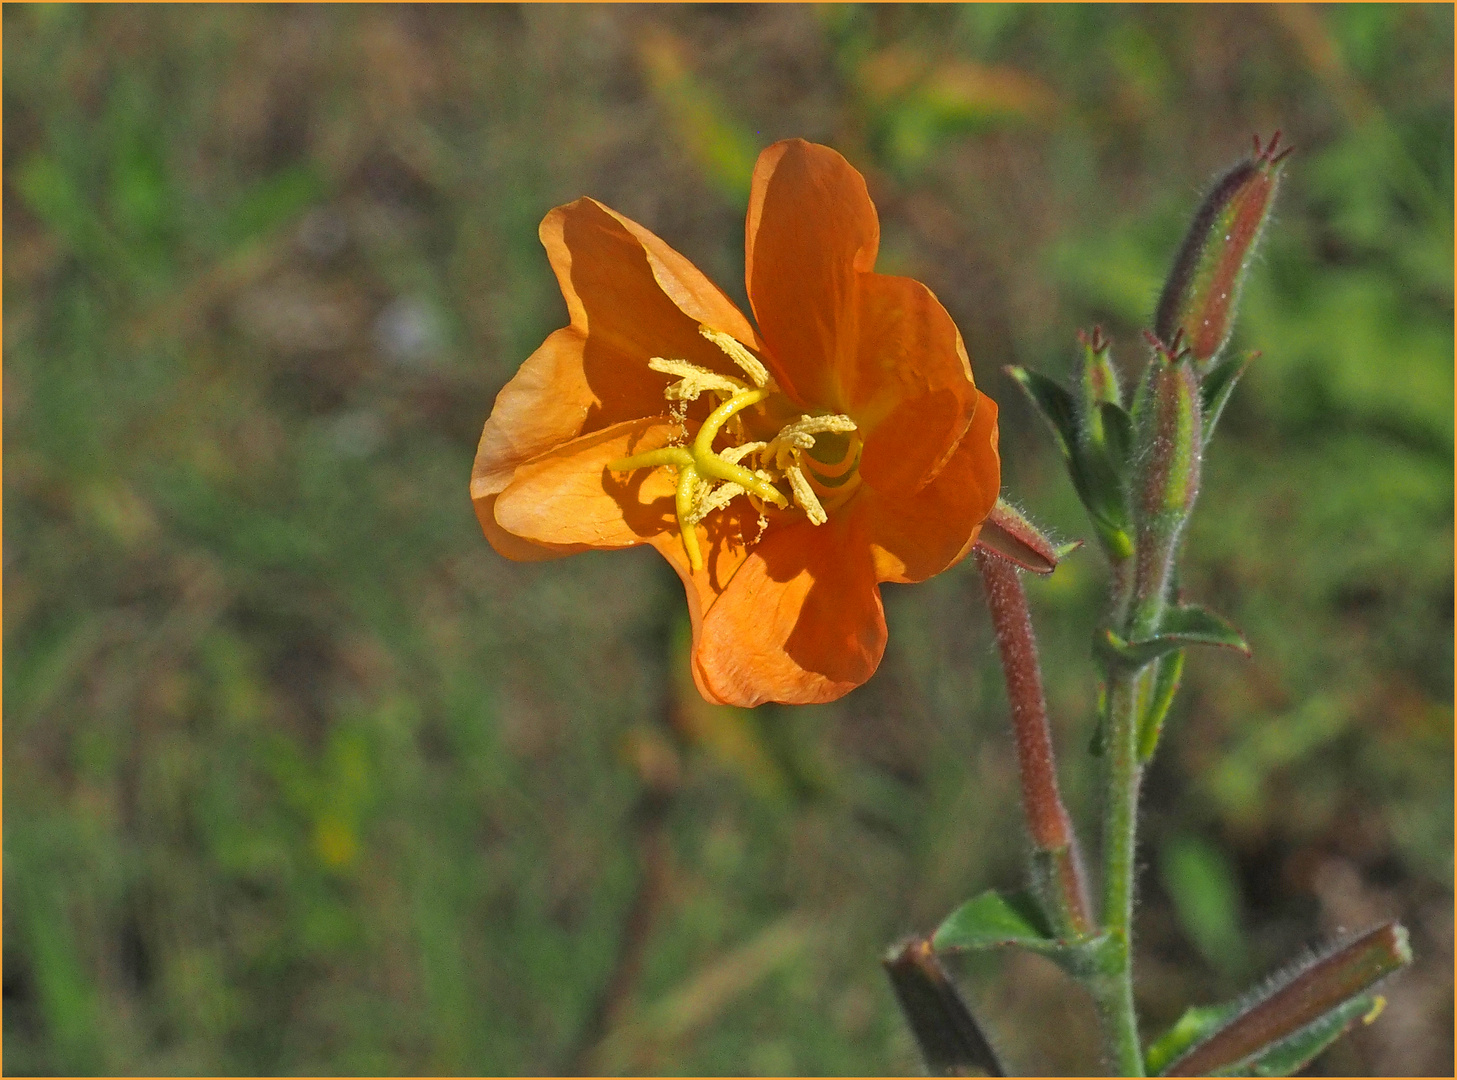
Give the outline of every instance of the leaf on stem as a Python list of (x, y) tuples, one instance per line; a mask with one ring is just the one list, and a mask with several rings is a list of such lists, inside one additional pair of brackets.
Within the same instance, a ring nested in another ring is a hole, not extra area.
[(1140, 718), (1138, 739), (1140, 760), (1145, 762), (1151, 759), (1158, 743), (1167, 714), (1180, 683), (1186, 651), (1179, 649), (1160, 658), (1154, 680), (1153, 689), (1144, 712)]
[(1239, 356), (1232, 355), (1217, 360), (1204, 375), (1200, 387), (1200, 394), (1203, 418), (1202, 425), (1202, 439), (1207, 446), (1216, 424), (1236, 384), (1253, 360), (1261, 354), (1257, 351), (1251, 351)]
[(989, 891), (965, 903), (943, 922), (930, 940), (937, 951), (974, 951), (1006, 946), (1018, 946), (1048, 957), (1076, 978), (1086, 978), (1106, 967), (1109, 938), (1104, 934), (1061, 939), (1055, 935), (1035, 897), (1026, 891), (1007, 894)]
[(988, 891), (964, 904), (949, 916), (934, 933), (931, 944), (938, 950), (978, 950), (1004, 945), (1018, 945), (1039, 949), (1058, 944), (1034, 897), (1024, 891), (1005, 895), (994, 891)]
[(1246, 656), (1250, 656), (1250, 649), (1238, 630), (1221, 617), (1199, 606), (1189, 605), (1169, 609), (1162, 618), (1159, 633), (1149, 639), (1127, 641), (1110, 629), (1104, 628), (1096, 633), (1094, 639), (1095, 650), (1106, 659), (1123, 666), (1139, 668), (1167, 654), (1190, 645), (1209, 645), (1233, 649)]
[[(1126, 448), (1131, 440), (1131, 422), (1120, 406), (1112, 402), (1104, 402), (1099, 407), (1106, 432), (1112, 433), (1096, 445), (1081, 437), (1082, 428), (1077, 403), (1072, 394), (1052, 379), (1019, 366), (1010, 366), (1005, 369), (1018, 383), (1051, 429), (1067, 465), (1070, 477), (1082, 502), (1092, 518), (1100, 538), (1111, 557), (1121, 560), (1131, 554), (1130, 519), (1123, 479), (1127, 463)], [(1126, 449), (1122, 457), (1115, 456), (1120, 447)]]

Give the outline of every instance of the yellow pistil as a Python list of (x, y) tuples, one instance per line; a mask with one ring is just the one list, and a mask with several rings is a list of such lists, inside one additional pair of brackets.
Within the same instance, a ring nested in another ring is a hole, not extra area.
[(741, 493), (750, 493), (781, 508), (788, 506), (789, 500), (772, 484), (771, 479), (714, 453), (711, 444), (727, 422), (738, 413), (765, 400), (772, 392), (764, 388), (744, 389), (737, 392), (713, 411), (700, 428), (691, 447), (667, 447), (610, 462), (607, 468), (616, 472), (664, 466), (674, 467), (678, 472), (675, 507), (686, 552), (692, 571), (702, 570), (703, 562), (696, 532), (696, 522), (716, 505), (697, 513), (700, 505), (708, 506), (708, 500), (698, 495), (700, 478), (737, 485)]
[[(678, 378), (663, 393), (674, 404), (669, 414), (682, 425), (687, 403), (709, 392), (723, 399), (700, 426), (690, 446), (673, 445), (613, 461), (607, 467), (616, 473), (645, 468), (670, 467), (676, 471), (675, 510), (690, 568), (696, 573), (704, 566), (697, 524), (742, 494), (784, 509), (791, 501), (775, 484), (788, 482), (793, 500), (813, 526), (826, 523), (830, 511), (846, 502), (859, 486), (858, 466), (861, 444), (856, 423), (846, 415), (806, 415), (783, 427), (769, 442), (745, 441), (746, 429), (739, 414), (779, 393), (765, 365), (744, 345), (729, 334), (701, 325), (699, 333), (719, 347), (744, 373), (754, 386), (684, 360), (653, 357), (648, 362), (649, 369)], [(734, 445), (716, 453), (712, 445), (722, 432)], [(760, 467), (754, 470), (741, 463), (753, 454)], [(761, 511), (759, 521), (761, 534), (768, 521)]]

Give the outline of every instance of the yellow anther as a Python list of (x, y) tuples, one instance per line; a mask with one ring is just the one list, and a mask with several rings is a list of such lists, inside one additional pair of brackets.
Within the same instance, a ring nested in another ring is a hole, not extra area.
[(680, 381), (666, 388), (665, 397), (670, 401), (695, 401), (703, 392), (716, 392), (730, 397), (748, 389), (744, 384), (730, 377), (722, 375), (684, 360), (656, 357), (648, 361), (648, 368), (661, 373), (678, 376)]
[(725, 448), (719, 455), (722, 459), (732, 464), (737, 464), (748, 454), (757, 452), (765, 449), (767, 443), (761, 441), (757, 442), (747, 442), (734, 447)]
[(743, 370), (757, 388), (765, 388), (770, 380), (768, 371), (761, 361), (750, 352), (748, 348), (729, 334), (701, 324), (699, 330), (700, 334), (718, 347)]
[(783, 471), (790, 482), (795, 501), (805, 513), (811, 524), (820, 525), (828, 520), (828, 516), (803, 472), (797, 465), (790, 465)]
[(746, 494), (745, 489), (736, 483), (728, 482), (720, 484), (715, 488), (706, 485), (700, 480), (695, 499), (694, 522), (703, 520), (708, 514), (725, 507), (736, 497)]
[(817, 416), (805, 416), (782, 429), (778, 437), (783, 437), (791, 433), (802, 433), (808, 435), (814, 435), (828, 433), (850, 433), (858, 430), (856, 423), (848, 416), (840, 414)]

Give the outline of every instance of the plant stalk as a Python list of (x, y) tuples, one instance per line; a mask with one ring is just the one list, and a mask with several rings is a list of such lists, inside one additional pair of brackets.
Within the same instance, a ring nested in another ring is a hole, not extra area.
[(1092, 930), (1092, 919), (1077, 841), (1060, 793), (1036, 646), (1025, 594), (1016, 565), (979, 546), (974, 550), (998, 641), (1013, 723), (1024, 811), (1033, 846), (1032, 869), (1033, 883), (1059, 937), (1082, 937)]
[(1103, 846), (1103, 928), (1109, 938), (1107, 965), (1090, 987), (1096, 1001), (1113, 1065), (1121, 1076), (1144, 1076), (1144, 1066), (1133, 995), (1132, 968), (1132, 923), (1136, 861), (1136, 815), (1142, 771), (1138, 753), (1138, 676), (1133, 672), (1116, 672), (1110, 679), (1105, 749), (1105, 800)]

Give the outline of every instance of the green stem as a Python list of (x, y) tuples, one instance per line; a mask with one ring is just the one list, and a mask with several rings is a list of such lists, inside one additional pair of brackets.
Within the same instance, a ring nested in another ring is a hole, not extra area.
[[(1106, 966), (1091, 985), (1111, 1055), (1120, 1076), (1143, 1076), (1145, 1072), (1133, 992), (1132, 969), (1132, 925), (1135, 888), (1137, 811), (1142, 775), (1139, 741), (1139, 723), (1152, 665), (1141, 668), (1112, 667), (1108, 672), (1106, 735), (1104, 758), (1105, 801), (1103, 841), (1103, 929), (1110, 938)], [(1123, 630), (1129, 639), (1143, 639), (1156, 631), (1164, 608), (1171, 557), (1148, 537), (1141, 535), (1127, 601), (1118, 606), (1127, 612)]]
[(1105, 810), (1103, 843), (1104, 929), (1110, 940), (1105, 968), (1091, 985), (1113, 1061), (1119, 1076), (1144, 1076), (1144, 1067), (1133, 996), (1132, 971), (1132, 923), (1135, 868), (1136, 815), (1141, 773), (1138, 751), (1138, 679), (1133, 672), (1114, 672), (1109, 689), (1105, 752)]

